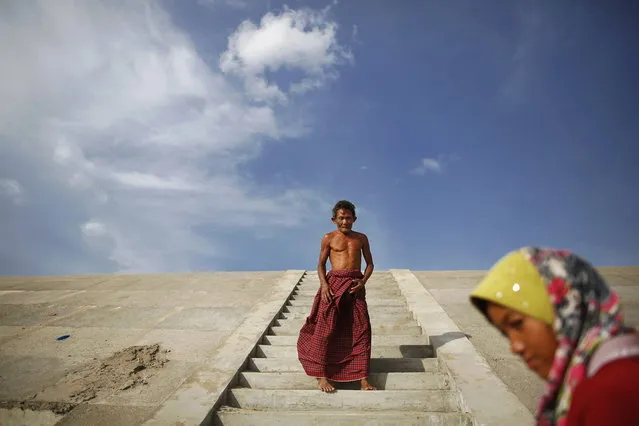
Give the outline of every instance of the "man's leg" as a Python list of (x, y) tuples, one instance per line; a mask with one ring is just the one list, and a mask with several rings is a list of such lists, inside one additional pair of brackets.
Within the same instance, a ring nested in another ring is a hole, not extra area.
[(333, 333), (335, 317), (335, 313), (327, 310), (335, 309), (330, 305), (325, 305), (320, 296), (320, 290), (318, 289), (310, 314), (301, 329), (297, 344), (298, 357), (307, 375), (315, 377), (318, 384), (318, 389), (324, 392), (332, 392), (336, 390), (325, 377), (316, 377), (319, 375), (326, 375), (326, 363), (328, 348)]
[[(353, 315), (354, 324), (353, 325), (357, 332), (366, 335), (367, 344), (366, 345), (367, 352), (366, 359), (366, 373), (369, 374), (368, 369), (368, 365), (370, 364), (372, 335), (372, 330), (369, 318), (368, 307), (365, 298), (365, 289), (363, 294), (358, 296), (355, 305), (358, 309), (355, 310), (360, 314), (357, 317)], [(369, 383), (366, 377), (360, 380), (360, 386), (361, 390), (377, 390), (377, 388)]]

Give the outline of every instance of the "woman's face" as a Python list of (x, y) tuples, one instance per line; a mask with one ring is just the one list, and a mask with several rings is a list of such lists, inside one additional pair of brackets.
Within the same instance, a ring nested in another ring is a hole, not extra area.
[(493, 324), (509, 339), (512, 352), (522, 357), (530, 369), (534, 371), (543, 378), (547, 379), (555, 354), (558, 344), (555, 335), (551, 326), (537, 319), (522, 314), (500, 305), (489, 303), (487, 309), (487, 314)]

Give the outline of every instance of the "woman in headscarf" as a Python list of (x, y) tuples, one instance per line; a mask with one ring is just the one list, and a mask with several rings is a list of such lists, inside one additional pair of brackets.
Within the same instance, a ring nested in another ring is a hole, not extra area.
[(639, 426), (639, 335), (635, 330), (624, 325), (617, 294), (611, 290), (597, 271), (585, 259), (566, 251), (535, 248), (522, 248), (507, 255), (496, 264), (470, 295), (471, 303), (483, 313), (489, 322), (496, 327), (509, 339), (512, 352), (522, 357), (529, 368), (546, 380), (545, 392), (540, 401), (536, 417), (538, 425), (575, 426)]

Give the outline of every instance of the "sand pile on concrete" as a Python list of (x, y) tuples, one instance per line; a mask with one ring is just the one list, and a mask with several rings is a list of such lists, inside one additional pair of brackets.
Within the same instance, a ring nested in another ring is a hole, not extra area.
[(129, 347), (115, 353), (107, 359), (91, 362), (74, 371), (70, 372), (53, 386), (44, 389), (31, 398), (41, 401), (58, 401), (67, 403), (76, 404), (91, 400), (99, 396), (105, 396), (141, 385), (147, 384), (147, 380), (168, 362), (167, 355), (168, 351), (161, 348), (157, 343), (153, 345), (137, 346)]

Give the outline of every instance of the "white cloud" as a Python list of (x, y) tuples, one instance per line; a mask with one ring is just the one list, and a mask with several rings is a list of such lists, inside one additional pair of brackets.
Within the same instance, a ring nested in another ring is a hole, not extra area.
[(296, 93), (303, 93), (323, 86), (326, 80), (337, 77), (335, 66), (346, 60), (352, 59), (352, 55), (339, 45), (336, 38), (337, 23), (326, 20), (326, 10), (319, 12), (308, 10), (293, 10), (286, 8), (281, 14), (267, 13), (258, 25), (248, 20), (241, 23), (237, 30), (229, 37), (227, 50), (220, 57), (220, 69), (226, 74), (239, 76), (243, 80), (246, 91), (254, 99), (260, 101), (269, 101), (273, 100), (284, 102), (289, 98), (287, 94), (276, 82), (268, 82), (265, 76), (266, 72), (295, 69), (303, 71), (306, 75), (302, 80), (290, 83), (289, 92)]
[[(0, 57), (6, 58), (0, 83), (0, 138), (7, 142), (0, 162), (23, 161), (22, 170), (31, 170), (75, 202), (65, 205), (77, 219), (77, 239), (108, 241), (95, 246), (124, 271), (161, 271), (191, 269), (194, 258), (212, 258), (221, 252), (218, 242), (200, 229), (221, 227), (226, 230), (296, 226), (304, 222), (324, 200), (310, 188), (268, 193), (238, 171), (239, 166), (258, 155), (262, 144), (273, 138), (300, 136), (297, 129), (282, 119), (293, 114), (279, 115), (272, 107), (251, 103), (223, 75), (212, 69), (199, 55), (191, 39), (175, 25), (156, 1), (75, 2), (63, 0), (56, 2), (12, 2), (0, 4)], [(297, 69), (310, 82), (319, 81), (333, 71), (343, 53), (335, 38), (335, 24), (316, 12), (287, 10), (283, 15), (266, 14), (259, 28), (245, 21), (232, 36), (224, 67), (225, 72), (242, 76), (251, 95), (261, 91), (267, 99), (280, 90), (276, 85), (261, 86), (265, 70), (283, 67)], [(12, 184), (5, 183), (2, 188), (14, 191)]]
[(197, 186), (185, 179), (174, 177), (165, 178), (153, 174), (136, 172), (118, 172), (113, 175), (115, 181), (123, 185), (132, 188), (146, 189), (167, 190), (189, 191), (197, 189)]
[(20, 184), (16, 180), (12, 179), (0, 179), (0, 195), (8, 198), (15, 204), (21, 204), (24, 199), (24, 190)]
[(502, 50), (506, 53), (507, 75), (503, 79), (499, 91), (500, 98), (511, 104), (518, 105), (530, 102), (530, 98), (543, 91), (535, 90), (538, 83), (537, 76), (551, 59), (558, 45), (567, 45), (573, 42), (576, 34), (571, 26), (557, 25), (558, 21), (553, 20), (553, 14), (545, 4), (519, 3), (514, 6), (513, 14), (518, 32), (501, 41), (498, 51)]
[(82, 225), (82, 231), (86, 236), (91, 237), (99, 237), (107, 235), (108, 233), (106, 226), (102, 223), (95, 221), (89, 221)]
[(431, 158), (423, 158), (421, 164), (415, 168), (410, 171), (414, 174), (423, 175), (429, 172), (440, 174), (443, 171), (444, 165), (443, 161), (438, 160)]
[(358, 44), (362, 44), (361, 40), (359, 38), (359, 28), (357, 24), (353, 24), (351, 38), (353, 42)]
[(199, 5), (207, 6), (211, 7), (224, 5), (229, 6), (240, 9), (246, 8), (248, 5), (247, 0), (198, 0)]

